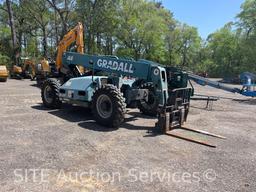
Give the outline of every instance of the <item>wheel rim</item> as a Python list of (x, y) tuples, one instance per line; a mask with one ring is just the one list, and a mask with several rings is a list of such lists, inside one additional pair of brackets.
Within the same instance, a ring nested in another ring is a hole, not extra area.
[(52, 88), (48, 85), (47, 85), (44, 90), (44, 97), (47, 103), (52, 103), (53, 101), (53, 95)]
[(110, 117), (111, 117), (113, 109), (111, 99), (106, 95), (100, 95), (97, 100), (96, 106), (98, 113), (102, 118), (106, 119)]

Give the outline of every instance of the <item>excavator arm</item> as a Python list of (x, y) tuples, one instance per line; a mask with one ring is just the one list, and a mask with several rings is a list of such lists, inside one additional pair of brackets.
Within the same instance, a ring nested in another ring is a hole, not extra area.
[[(58, 49), (56, 61), (56, 66), (57, 70), (60, 70), (62, 67), (62, 59), (63, 53), (67, 51), (68, 47), (73, 43), (76, 42), (77, 50), (78, 53), (84, 53), (84, 48), (83, 31), (83, 27), (82, 23), (79, 22), (76, 27), (75, 27), (66, 34), (60, 42), (58, 46)], [(83, 68), (81, 67), (79, 67), (80, 72), (83, 73)]]
[(34, 78), (36, 74), (35, 63), (31, 60), (25, 60), (24, 62), (23, 69), (22, 70), (24, 74), (26, 70), (27, 71), (30, 66), (31, 72), (31, 79), (33, 79)]

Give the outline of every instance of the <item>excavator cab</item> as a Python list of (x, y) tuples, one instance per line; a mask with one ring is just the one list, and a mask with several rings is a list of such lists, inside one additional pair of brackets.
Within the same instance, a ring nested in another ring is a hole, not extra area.
[(46, 78), (47, 77), (52, 77), (51, 75), (53, 70), (51, 69), (54, 68), (55, 68), (55, 72), (56, 70), (55, 62), (50, 59), (43, 58), (40, 62), (41, 63), (36, 64), (36, 75), (37, 85), (38, 83), (39, 87)]
[(18, 65), (13, 65), (12, 69), (11, 70), (11, 78), (18, 79), (22, 79), (22, 67)]
[(37, 64), (37, 71), (38, 75), (40, 73), (49, 73), (51, 71), (50, 68), (49, 61), (47, 59), (43, 58), (40, 62), (40, 64)]
[(23, 78), (28, 78), (32, 80), (34, 79), (36, 74), (35, 65), (34, 61), (33, 61), (30, 59), (27, 58), (23, 59), (23, 61), (22, 74)]

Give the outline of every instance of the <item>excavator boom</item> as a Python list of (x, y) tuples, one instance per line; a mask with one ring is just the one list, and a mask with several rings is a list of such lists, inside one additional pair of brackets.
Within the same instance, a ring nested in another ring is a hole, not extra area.
[(35, 64), (32, 60), (26, 59), (24, 62), (23, 68), (22, 69), (23, 73), (24, 73), (29, 70), (30, 67), (31, 70), (31, 79), (35, 79), (34, 78), (36, 74)]
[(78, 53), (84, 53), (84, 48), (83, 31), (83, 27), (82, 23), (79, 22), (77, 26), (75, 27), (70, 31), (66, 34), (60, 42), (58, 46), (58, 51), (56, 61), (56, 66), (57, 70), (60, 70), (62, 67), (62, 59), (63, 53), (67, 51), (68, 47), (73, 43), (76, 42), (77, 50)]
[[(76, 43), (76, 52), (83, 54), (84, 52), (83, 28), (83, 24), (79, 22), (76, 26), (67, 33), (59, 43), (57, 49), (57, 56), (55, 62), (48, 60), (44, 58), (38, 66), (37, 69), (37, 73), (36, 77), (37, 83), (40, 87), (44, 81), (48, 78), (62, 78), (64, 73), (64, 76), (69, 72), (63, 67), (62, 58), (63, 55), (73, 43)], [(76, 70), (80, 77), (84, 73), (84, 69), (83, 67), (78, 65), (77, 67), (76, 65)]]

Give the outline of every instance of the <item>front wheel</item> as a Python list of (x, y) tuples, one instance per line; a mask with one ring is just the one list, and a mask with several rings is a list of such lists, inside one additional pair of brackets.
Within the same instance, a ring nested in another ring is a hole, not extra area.
[(93, 96), (92, 101), (92, 112), (97, 123), (98, 123), (105, 126), (110, 127), (118, 128), (120, 125), (124, 120), (125, 113), (126, 107), (125, 101), (120, 91), (113, 85), (104, 85), (104, 86), (96, 91)]
[(61, 104), (61, 101), (59, 99), (59, 90), (60, 86), (59, 82), (55, 79), (49, 79), (45, 80), (42, 86), (41, 92), (42, 102), (43, 100), (43, 105), (48, 108), (57, 109), (55, 108), (60, 108)]

